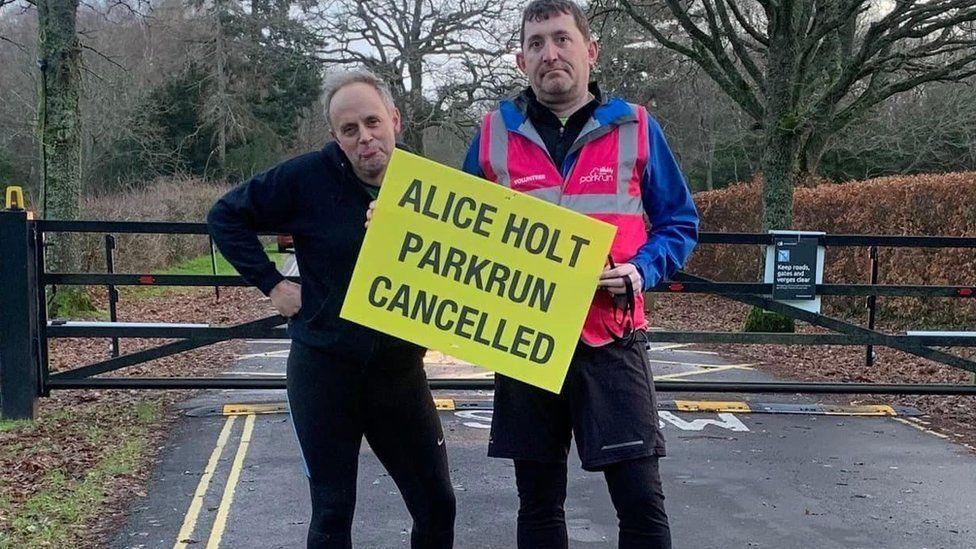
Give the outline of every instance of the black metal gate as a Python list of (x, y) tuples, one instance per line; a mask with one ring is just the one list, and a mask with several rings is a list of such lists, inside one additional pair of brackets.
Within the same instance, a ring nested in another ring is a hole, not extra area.
[[(33, 418), (38, 397), (48, 395), (51, 390), (99, 388), (149, 389), (185, 389), (208, 388), (267, 389), (284, 388), (284, 379), (236, 377), (186, 378), (130, 377), (95, 377), (133, 365), (231, 339), (287, 339), (283, 317), (276, 315), (232, 326), (210, 327), (101, 324), (81, 325), (48, 320), (44, 300), (48, 286), (247, 286), (240, 276), (140, 274), (48, 273), (44, 265), (44, 238), (47, 233), (156, 234), (207, 235), (205, 223), (54, 221), (28, 219), (24, 211), (0, 211), (0, 244), (3, 250), (0, 266), (0, 410), (5, 418)], [(933, 347), (976, 347), (976, 338), (965, 335), (892, 335), (771, 300), (771, 284), (715, 282), (681, 272), (671, 281), (663, 283), (651, 291), (716, 294), (834, 331), (830, 334), (678, 332), (649, 332), (650, 342), (885, 346), (976, 373), (976, 363)], [(976, 385), (773, 382), (716, 382), (657, 381), (658, 391), (769, 393), (773, 392), (802, 393), (976, 394)], [(62, 337), (123, 338), (164, 338), (178, 341), (52, 374), (48, 366), (48, 340)], [(895, 296), (976, 298), (976, 288), (967, 286), (877, 285), (873, 279), (871, 284), (817, 284), (818, 296)], [(899, 236), (820, 235), (819, 245), (871, 247), (876, 257), (877, 247), (950, 248), (976, 248), (976, 238)], [(740, 233), (702, 233), (699, 244), (770, 245), (773, 235)], [(430, 381), (431, 389), (484, 389), (492, 387), (492, 380), (439, 379)]]

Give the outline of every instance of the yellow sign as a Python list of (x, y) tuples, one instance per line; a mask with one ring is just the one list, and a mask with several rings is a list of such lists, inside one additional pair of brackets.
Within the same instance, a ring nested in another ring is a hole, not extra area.
[(615, 233), (616, 227), (397, 149), (385, 176), (374, 216), (364, 242), (340, 316), (556, 393), (560, 390)]
[(23, 194), (22, 187), (10, 185), (6, 189), (6, 209), (11, 210), (22, 210), (26, 207)]

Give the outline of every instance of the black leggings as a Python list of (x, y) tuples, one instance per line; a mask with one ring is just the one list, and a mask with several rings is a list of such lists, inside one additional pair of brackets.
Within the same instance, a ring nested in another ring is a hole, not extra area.
[(355, 504), (359, 453), (363, 435), (398, 487), (413, 521), (411, 548), (452, 548), (456, 498), (450, 480), (442, 429), (423, 369), (423, 354), (419, 351), (364, 352), (362, 360), (352, 361), (334, 356), (293, 341), (287, 367), (287, 390), (292, 417), (307, 469), (311, 495), (312, 513), (307, 540), (307, 548), (352, 548), (351, 529)]
[[(652, 456), (620, 462), (603, 468), (611, 499), (619, 519), (619, 536), (618, 547), (622, 549), (671, 549), (671, 540), (668, 520), (664, 507), (664, 498), (658, 470), (658, 458)], [(517, 521), (517, 540), (519, 549), (563, 549), (569, 547), (564, 508), (567, 484), (567, 463), (515, 460), (515, 471), (520, 504)]]

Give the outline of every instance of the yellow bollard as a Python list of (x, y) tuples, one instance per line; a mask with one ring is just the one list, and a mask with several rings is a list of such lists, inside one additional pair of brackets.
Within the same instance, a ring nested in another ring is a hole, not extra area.
[(6, 209), (11, 210), (24, 210), (26, 206), (24, 199), (23, 191), (21, 187), (12, 185), (7, 187), (6, 192)]

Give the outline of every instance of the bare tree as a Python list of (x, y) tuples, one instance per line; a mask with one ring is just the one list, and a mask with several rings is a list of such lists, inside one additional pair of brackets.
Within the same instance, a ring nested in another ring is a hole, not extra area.
[[(763, 130), (764, 151), (761, 166), (764, 177), (763, 224), (765, 229), (790, 227), (794, 183), (801, 174), (814, 173), (832, 137), (891, 96), (928, 82), (958, 81), (976, 73), (976, 4), (971, 0), (661, 0), (651, 2), (620, 0), (618, 5), (659, 43), (695, 61)], [(660, 15), (664, 9), (674, 24), (662, 24)]]
[(505, 58), (516, 23), (512, 18), (517, 12), (514, 0), (390, 0), (371, 2), (352, 0), (336, 0), (321, 8), (312, 23), (329, 45), (319, 53), (326, 63), (361, 65), (377, 73), (391, 83), (394, 99), (404, 114), (404, 140), (415, 152), (424, 153), (423, 130), (449, 125), (470, 125), (472, 106), (480, 101), (494, 99), (509, 89), (514, 78), (514, 59)]
[(203, 120), (214, 128), (217, 142), (215, 146), (216, 164), (222, 171), (226, 165), (226, 156), (229, 142), (233, 139), (243, 137), (257, 125), (240, 90), (231, 86), (231, 69), (233, 45), (228, 27), (233, 18), (239, 18), (244, 10), (237, 0), (214, 0), (210, 2), (201, 2), (201, 7), (209, 24), (209, 38), (201, 45), (199, 55), (209, 69), (210, 90), (204, 105)]
[(35, 131), (37, 77), (36, 72), (36, 17), (11, 7), (0, 18), (0, 108), (0, 186), (8, 184), (26, 186), (32, 206), (39, 195), (35, 170), (37, 165)]
[[(698, 190), (711, 190), (717, 184), (739, 179), (735, 151), (746, 148), (744, 141), (750, 140), (752, 122), (739, 112), (738, 108), (692, 60), (647, 38), (646, 31), (625, 14), (604, 2), (590, 3), (590, 27), (600, 45), (600, 59), (593, 75), (606, 93), (621, 96), (645, 106), (664, 127), (672, 147), (692, 188)], [(749, 165), (742, 165), (743, 176), (751, 173)], [(670, 18), (668, 14), (662, 13), (662, 19)]]
[(970, 78), (967, 86), (953, 83), (929, 83), (891, 98), (873, 111), (872, 116), (862, 123), (840, 132), (827, 152), (821, 165), (821, 171), (830, 178), (840, 180), (863, 179), (892, 174), (910, 174), (949, 171), (976, 170), (976, 78)]

